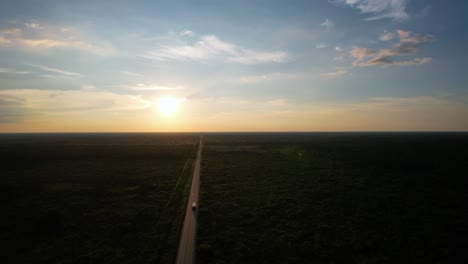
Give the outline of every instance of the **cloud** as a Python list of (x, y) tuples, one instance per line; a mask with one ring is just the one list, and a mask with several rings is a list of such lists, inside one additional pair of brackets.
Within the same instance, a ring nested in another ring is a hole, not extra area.
[(294, 80), (315, 79), (325, 77), (330, 78), (342, 76), (348, 74), (348, 70), (342, 67), (338, 67), (332, 71), (323, 73), (301, 72), (275, 72), (258, 75), (243, 76), (238, 79), (239, 82), (243, 84), (252, 84), (264, 82)]
[(126, 71), (121, 71), (122, 74), (124, 74), (137, 77), (142, 77), (145, 75), (138, 73), (137, 73)]
[(411, 56), (418, 52), (422, 46), (433, 41), (434, 37), (431, 35), (422, 35), (414, 34), (408, 31), (398, 30), (397, 29), (396, 34), (399, 38), (398, 42), (389, 48), (386, 49), (374, 50), (362, 47), (354, 47), (349, 54), (356, 59), (355, 60), (352, 65), (357, 66), (393, 65), (416, 65), (428, 63), (433, 59), (431, 58), (417, 58), (407, 59), (408, 56)]
[(290, 73), (278, 72), (274, 72), (272, 73), (268, 73), (260, 75), (257, 75), (243, 76), (239, 78), (240, 83), (246, 84), (250, 84), (268, 81), (282, 80), (286, 80), (301, 79), (311, 77), (312, 75), (304, 73)]
[(341, 61), (347, 58), (348, 54), (345, 50), (345, 49), (339, 46), (337, 46), (334, 48), (337, 53), (339, 53), (332, 59), (335, 61)]
[(184, 89), (184, 87), (182, 86), (177, 86), (173, 87), (161, 85), (153, 84), (146, 84), (141, 83), (131, 86), (126, 86), (124, 87), (131, 90), (142, 91), (146, 91), (165, 90), (175, 90)]
[(328, 45), (324, 43), (318, 43), (318, 45), (317, 43), (315, 47), (318, 49), (321, 49), (329, 47), (328, 46)]
[(61, 75), (69, 77), (81, 77), (82, 75), (82, 74), (75, 72), (68, 71), (61, 69), (53, 68), (41, 65), (34, 65), (30, 64), (31, 66), (39, 68), (45, 71)]
[(11, 40), (8, 39), (0, 35), (0, 44), (4, 44), (3, 45), (7, 44), (11, 44)]
[(240, 82), (243, 83), (255, 83), (260, 82), (271, 79), (271, 77), (267, 75), (254, 75), (250, 76), (244, 76), (240, 78)]
[(19, 71), (15, 69), (11, 68), (0, 68), (0, 75), (1, 73), (10, 74), (17, 74), (21, 75), (28, 74), (31, 72), (25, 71)]
[(333, 60), (336, 61), (342, 61), (347, 57), (346, 54), (339, 54), (339, 55), (334, 57)]
[(27, 111), (21, 107), (23, 103), (23, 102), (13, 97), (7, 96), (0, 96), (0, 123), (13, 123), (23, 119), (28, 114), (32, 114)]
[(277, 52), (265, 52), (255, 51), (243, 50), (243, 52), (242, 52), (236, 56), (229, 58), (228, 61), (234, 62), (242, 64), (252, 64), (273, 63), (280, 63), (285, 62), (287, 58), (287, 54), (284, 52), (279, 51)]
[(26, 65), (39, 69), (44, 72), (39, 76), (46, 78), (58, 78), (77, 79), (83, 77), (83, 75), (79, 73), (66, 70), (62, 69), (54, 68), (42, 65), (30, 64), (26, 64)]
[(15, 27), (11, 27), (13, 28), (9, 28), (0, 30), (0, 34), (6, 35), (19, 36), (23, 34), (23, 30), (21, 28)]
[(385, 30), (383, 34), (380, 35), (379, 39), (382, 41), (388, 41), (394, 39), (395, 35), (393, 32), (390, 32)]
[(93, 89), (67, 90), (51, 90), (29, 89), (11, 89), (9, 90), (0, 90), (0, 102), (14, 102), (2, 108), (7, 108), (11, 111), (23, 111), (40, 113), (57, 112), (101, 111), (118, 110), (132, 110), (148, 108), (153, 104), (149, 101), (145, 100), (138, 95), (118, 94), (110, 92), (97, 91)]
[(328, 31), (332, 30), (335, 24), (333, 21), (327, 18), (328, 19), (324, 19), (326, 20), (320, 24), (321, 26), (326, 27), (324, 28)]
[(108, 45), (102, 46), (97, 45), (80, 40), (73, 41), (69, 40), (44, 39), (43, 39), (17, 39), (15, 42), (25, 47), (35, 49), (50, 49), (54, 48), (69, 49), (74, 49), (86, 51), (92, 53), (96, 55), (105, 56), (109, 56), (115, 54), (115, 49)]
[(25, 25), (27, 28), (38, 29), (43, 28), (39, 22), (35, 21), (32, 21), (28, 23), (25, 23)]
[(409, 16), (406, 11), (407, 0), (338, 0), (335, 2), (348, 5), (355, 9), (359, 9), (362, 14), (367, 14), (372, 15), (365, 20), (376, 20), (380, 19), (389, 18), (396, 20), (408, 20)]
[(348, 74), (348, 71), (346, 69), (342, 68), (336, 68), (334, 71), (328, 72), (321, 74), (321, 76), (326, 77), (339, 77)]
[(380, 58), (374, 59), (358, 65), (359, 66), (367, 66), (388, 65), (393, 65), (408, 66), (424, 64), (428, 63), (432, 61), (432, 58), (416, 58), (408, 60), (403, 60), (397, 61), (390, 59), (387, 57), (384, 57)]
[(181, 31), (180, 34), (179, 32), (180, 36), (186, 36), (191, 37), (195, 36), (195, 32), (194, 32), (190, 30), (183, 30), (185, 31)]
[(279, 63), (286, 61), (288, 56), (286, 52), (280, 51), (260, 51), (247, 49), (221, 40), (217, 37), (213, 35), (206, 35), (200, 37), (197, 42), (191, 45), (173, 46), (164, 46), (157, 50), (146, 54), (144, 57), (151, 59), (162, 60), (212, 60), (216, 59), (231, 62), (243, 64)]
[(16, 42), (20, 44), (29, 47), (42, 49), (41, 48), (47, 49), (50, 48), (63, 47), (72, 46), (76, 44), (77, 43), (66, 43), (66, 42), (49, 39), (17, 39)]
[(0, 30), (0, 45), (12, 47), (19, 47), (30, 50), (36, 51), (54, 49), (75, 49), (84, 51), (99, 55), (106, 56), (115, 54), (116, 50), (110, 45), (96, 40), (92, 40), (77, 29), (75, 28), (66, 28), (43, 24), (33, 20), (32, 22), (24, 23), (22, 27), (18, 27), (8, 28)]

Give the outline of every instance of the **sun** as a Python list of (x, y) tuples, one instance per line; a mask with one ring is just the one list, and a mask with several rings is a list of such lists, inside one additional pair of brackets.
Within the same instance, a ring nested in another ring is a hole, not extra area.
[(179, 101), (174, 97), (170, 96), (166, 96), (161, 98), (160, 98), (158, 102), (158, 106), (161, 113), (166, 114), (172, 114), (177, 111), (178, 105), (179, 107)]

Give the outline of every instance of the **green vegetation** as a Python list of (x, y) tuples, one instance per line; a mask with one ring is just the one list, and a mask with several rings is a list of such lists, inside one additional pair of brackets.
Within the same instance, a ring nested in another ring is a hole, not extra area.
[(468, 233), (468, 180), (467, 175), (468, 135), (460, 133), (308, 133), (274, 134), (247, 133), (243, 134), (206, 134), (202, 161), (200, 210), (197, 243), (197, 263), (466, 263), (468, 258), (465, 252)]
[(0, 135), (0, 159), (1, 173), (0, 198), (2, 211), (0, 244), (2, 263), (174, 263), (186, 202), (198, 136), (193, 134), (25, 134), (25, 135)]
[[(300, 133), (209, 133), (204, 135), (197, 245), (197, 263), (466, 263), (468, 259), (465, 249), (468, 232), (468, 180), (467, 176), (468, 137), (466, 133)], [(1, 170), (0, 201), (2, 210), (0, 244), (2, 261), (6, 263), (174, 263), (188, 194), (198, 134), (2, 134), (0, 138), (0, 162)]]

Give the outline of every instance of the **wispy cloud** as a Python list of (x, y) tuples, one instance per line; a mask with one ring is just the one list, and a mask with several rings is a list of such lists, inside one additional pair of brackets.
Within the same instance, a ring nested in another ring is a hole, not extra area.
[(25, 23), (25, 25), (27, 28), (38, 29), (43, 28), (43, 26), (37, 21), (31, 21), (27, 23)]
[(332, 20), (327, 18), (328, 19), (324, 19), (326, 20), (320, 24), (323, 27), (328, 31), (332, 30), (335, 24)]
[(4, 44), (10, 44), (11, 42), (12, 41), (8, 39), (3, 36), (0, 35), (0, 44), (6, 45)]
[(328, 48), (327, 47), (329, 46), (327, 44), (323, 43), (319, 43), (314, 46), (318, 49)]
[(345, 60), (348, 56), (348, 53), (344, 48), (339, 46), (335, 46), (334, 50), (336, 51), (336, 54), (333, 59), (335, 61), (341, 61)]
[(61, 41), (50, 39), (16, 39), (16, 42), (25, 46), (33, 48), (44, 48), (44, 49), (60, 47), (65, 47), (70, 46), (68, 47), (74, 46), (77, 44), (75, 43), (67, 43), (63, 41)]
[(18, 37), (22, 35), (23, 34), (23, 30), (20, 28), (16, 27), (12, 27), (10, 28), (2, 29), (1, 28), (0, 33), (2, 36), (6, 36), (7, 38)]
[(195, 36), (195, 32), (194, 32), (190, 30), (184, 30), (180, 32), (180, 34), (179, 32), (180, 36), (184, 36), (191, 37)]
[(390, 32), (386, 30), (385, 29), (384, 33), (382, 33), (379, 37), (380, 40), (383, 41), (389, 41), (393, 39), (394, 39), (395, 35), (393, 32)]
[(341, 67), (337, 68), (333, 71), (328, 72), (320, 74), (322, 75), (320, 76), (333, 78), (335, 77), (339, 77), (348, 74), (348, 71), (344, 68), (339, 68)]
[(106, 92), (86, 89), (74, 90), (51, 90), (29, 89), (11, 89), (9, 90), (0, 90), (0, 100), (12, 102), (17, 102), (10, 106), (11, 110), (19, 110), (23, 109), (32, 110), (44, 113), (51, 111), (72, 112), (76, 111), (97, 110), (132, 110), (148, 108), (153, 104), (149, 101), (145, 100), (140, 96), (136, 95), (118, 94), (110, 92)]
[(266, 75), (258, 75), (244, 76), (240, 78), (240, 82), (243, 83), (256, 83), (271, 79), (271, 77), (270, 76), (265, 74)]
[(184, 89), (184, 87), (182, 86), (174, 86), (174, 87), (162, 85), (154, 84), (150, 84), (138, 83), (138, 84), (131, 86), (123, 86), (126, 88), (131, 90), (142, 91), (147, 91), (166, 90), (177, 90)]
[(63, 75), (70, 76), (74, 76), (76, 77), (83, 76), (79, 73), (73, 72), (60, 69), (48, 67), (40, 65), (41, 66), (37, 66), (40, 68), (47, 71), (60, 74)]
[[(45, 77), (49, 77), (47, 76), (54, 77), (60, 76), (64, 77), (77, 78), (82, 77), (82, 74), (75, 72), (69, 71), (62, 69), (54, 68), (42, 65), (28, 64), (30, 66), (40, 69), (49, 73), (49, 74), (45, 74), (41, 76)], [(53, 74), (51, 76), (50, 72), (51, 73)]]
[(243, 76), (239, 78), (239, 82), (245, 84), (250, 84), (268, 81), (282, 80), (286, 80), (301, 79), (311, 77), (311, 75), (304, 73), (295, 73), (275, 72), (271, 72), (273, 73), (269, 73), (258, 75)]
[(280, 81), (293, 80), (305, 80), (314, 79), (331, 78), (343, 76), (348, 74), (348, 70), (343, 67), (338, 67), (331, 71), (322, 73), (304, 72), (276, 72), (268, 73), (257, 75), (243, 76), (239, 78), (239, 82), (243, 84), (254, 84), (264, 82)]
[(189, 45), (164, 46), (157, 50), (149, 53), (144, 56), (147, 58), (161, 60), (208, 60), (217, 59), (235, 63), (246, 64), (277, 63), (285, 62), (288, 57), (287, 53), (282, 51), (262, 51), (247, 49), (228, 42), (223, 41), (213, 35), (206, 35), (200, 37), (196, 43)]
[(136, 77), (142, 77), (145, 75), (138, 73), (126, 71), (121, 71), (122, 74), (128, 75)]
[[(365, 66), (388, 65), (403, 65), (403, 66), (424, 64), (430, 62), (433, 58), (414, 58), (408, 59), (408, 57), (418, 52), (421, 47), (422, 46), (433, 41), (434, 37), (431, 35), (422, 35), (414, 34), (408, 31), (398, 30), (397, 29), (396, 34), (399, 38), (399, 42), (386, 49), (374, 50), (362, 47), (354, 47), (349, 54), (356, 59), (353, 63), (354, 66)], [(401, 59), (402, 57), (407, 59)]]
[(14, 97), (8, 96), (0, 96), (0, 123), (14, 123), (25, 118), (27, 116), (31, 116), (32, 114), (31, 112), (21, 107), (25, 103), (20, 100)]
[(1, 73), (10, 74), (17, 74), (21, 75), (28, 74), (31, 72), (25, 71), (19, 71), (13, 68), (0, 68), (0, 75)]
[(396, 20), (405, 20), (409, 18), (409, 16), (406, 11), (407, 0), (336, 0), (336, 2), (348, 5), (354, 8), (359, 9), (361, 13), (372, 15), (365, 20), (376, 20), (380, 19), (389, 18)]
[(19, 47), (26, 49), (35, 50), (62, 49), (74, 49), (81, 50), (98, 55), (111, 55), (115, 53), (115, 49), (110, 44), (95, 40), (92, 40), (77, 29), (69, 27), (58, 27), (58, 26), (42, 24), (37, 21), (33, 21), (22, 24), (15, 24), (16, 27), (0, 29), (0, 45), (7, 46), (14, 48)]

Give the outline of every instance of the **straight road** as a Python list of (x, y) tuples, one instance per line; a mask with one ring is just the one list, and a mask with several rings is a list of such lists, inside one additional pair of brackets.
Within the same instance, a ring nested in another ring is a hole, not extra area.
[[(190, 193), (187, 206), (185, 218), (182, 231), (176, 260), (176, 264), (185, 264), (194, 263), (195, 255), (195, 246), (196, 234), (197, 220), (198, 206), (199, 184), (200, 173), (201, 159), (201, 154), (203, 142), (203, 136), (201, 136), (198, 149), (192, 181)], [(193, 203), (196, 203), (196, 207), (192, 208)]]

